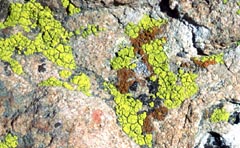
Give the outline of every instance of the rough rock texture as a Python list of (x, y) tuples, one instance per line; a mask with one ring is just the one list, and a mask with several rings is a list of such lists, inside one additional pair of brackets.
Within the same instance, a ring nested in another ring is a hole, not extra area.
[[(112, 147), (118, 147), (120, 143), (122, 147), (137, 147), (121, 130), (121, 129), (116, 123), (116, 117), (113, 110), (99, 97), (88, 97), (81, 93), (77, 92), (67, 91), (62, 88), (49, 89), (36, 87), (32, 88), (29, 83), (14, 74), (10, 77), (7, 77), (1, 74), (0, 91), (1, 105), (0, 110), (2, 114), (0, 130), (2, 134), (9, 130), (19, 134), (20, 139), (19, 146), (21, 147), (44, 146), (57, 147), (61, 146), (66, 147), (100, 147), (103, 145), (108, 145)], [(109, 95), (101, 93), (102, 97), (107, 97)], [(17, 84), (20, 87), (16, 87)]]
[(10, 4), (8, 1), (2, 0), (0, 2), (0, 20), (5, 19), (7, 17), (8, 9), (8, 8)]
[(239, 8), (238, 4), (237, 6), (237, 1), (230, 1), (225, 4), (224, 5), (222, 0), (207, 1), (205, 0), (195, 0), (191, 1), (181, 0), (169, 0), (169, 7), (173, 10), (177, 10), (177, 11), (179, 15), (178, 17), (189, 22), (190, 23), (199, 26), (203, 26), (207, 28), (211, 31), (211, 35), (210, 39), (211, 43), (211, 46), (217, 48), (223, 46), (223, 47), (228, 45), (235, 41), (240, 39), (240, 32), (239, 28), (240, 24), (240, 16), (235, 14)]
[[(170, 110), (163, 121), (153, 120), (153, 147), (158, 148), (164, 147), (169, 148), (189, 148), (193, 147), (202, 148), (208, 143), (208, 139), (222, 138), (225, 144), (233, 148), (239, 148), (239, 137), (235, 131), (239, 130), (240, 106), (240, 47), (233, 43), (240, 39), (240, 15), (236, 15), (238, 7), (235, 1), (230, 1), (224, 5), (221, 0), (210, 1), (198, 0), (191, 1), (181, 0), (123, 0), (91, 0), (71, 1), (81, 8), (81, 13), (69, 17), (66, 13), (59, 0), (44, 1), (39, 0), (42, 4), (51, 8), (55, 15), (68, 30), (72, 31), (82, 26), (86, 27), (89, 24), (95, 24), (107, 29), (96, 36), (91, 35), (85, 39), (79, 36), (71, 38), (71, 45), (73, 49), (73, 53), (77, 66), (76, 72), (86, 73), (91, 78), (91, 96), (89, 97), (78, 91), (72, 91), (59, 87), (38, 87), (38, 83), (52, 76), (60, 78), (58, 72), (63, 69), (48, 60), (42, 54), (35, 54), (27, 57), (20, 55), (15, 57), (23, 67), (25, 74), (20, 76), (13, 73), (8, 63), (0, 60), (0, 136), (2, 137), (10, 132), (18, 136), (19, 147), (48, 147), (101, 148), (105, 147), (114, 148), (139, 148), (122, 130), (118, 123), (115, 113), (115, 104), (112, 98), (104, 88), (102, 83), (106, 81), (117, 82), (117, 72), (111, 69), (110, 61), (119, 49), (119, 45), (130, 45), (129, 39), (124, 33), (124, 27), (130, 22), (137, 23), (145, 13), (156, 18), (162, 17), (168, 19), (168, 23), (164, 32), (161, 36), (167, 37), (167, 42), (164, 48), (171, 64), (171, 70), (176, 71), (184, 62), (187, 66), (183, 68), (198, 74), (197, 84), (199, 85), (199, 92), (194, 96), (186, 100), (179, 108)], [(201, 68), (193, 64), (192, 57), (220, 52), (224, 52), (224, 64), (210, 65), (206, 68)], [(218, 107), (225, 107), (232, 117), (230, 122), (211, 123), (209, 119), (213, 110)], [(8, 1), (0, 1), (0, 20), (2, 21), (6, 18), (8, 11)], [(9, 28), (0, 31), (0, 39), (12, 33), (16, 33), (18, 28)], [(148, 90), (139, 85), (133, 95), (136, 96)], [(22, 0), (9, 0), (9, 2), (25, 2)]]

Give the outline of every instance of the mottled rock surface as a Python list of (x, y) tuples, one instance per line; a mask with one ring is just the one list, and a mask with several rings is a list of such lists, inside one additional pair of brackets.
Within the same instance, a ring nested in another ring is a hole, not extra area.
[(172, 10), (176, 10), (178, 12), (178, 16), (177, 17), (181, 18), (192, 24), (199, 26), (203, 26), (207, 28), (211, 31), (211, 35), (210, 39), (211, 43), (211, 46), (218, 48), (219, 46), (223, 46), (223, 47), (228, 45), (235, 41), (240, 39), (240, 32), (239, 28), (240, 24), (240, 16), (235, 14), (239, 8), (237, 1), (233, 0), (234, 1), (228, 1), (225, 5), (222, 0), (207, 1), (205, 0), (195, 0), (191, 1), (181, 0), (169, 0), (169, 6)]
[[(48, 6), (55, 13), (55, 17), (60, 20), (64, 27), (71, 31), (88, 24), (95, 24), (105, 28), (105, 31), (100, 32), (97, 36), (91, 35), (86, 38), (80, 36), (74, 37), (70, 40), (77, 67), (75, 71), (86, 73), (91, 79), (91, 96), (87, 96), (78, 91), (71, 91), (61, 87), (39, 87), (38, 83), (52, 76), (60, 79), (58, 72), (62, 69), (47, 59), (41, 54), (35, 54), (27, 57), (19, 55), (15, 57), (23, 67), (25, 74), (20, 76), (13, 73), (9, 64), (0, 60), (0, 137), (4, 136), (9, 132), (18, 136), (19, 147), (54, 147), (95, 148), (136, 148), (140, 147), (122, 131), (121, 127), (118, 123), (115, 111), (115, 104), (111, 95), (103, 87), (103, 81), (117, 82), (117, 72), (111, 69), (110, 61), (119, 49), (119, 45), (130, 45), (129, 39), (124, 32), (124, 27), (130, 22), (137, 23), (145, 13), (155, 18), (164, 18), (169, 20), (162, 35), (168, 38), (164, 50), (169, 58), (171, 69), (175, 71), (184, 63), (189, 66), (183, 68), (198, 74), (197, 83), (199, 87), (198, 93), (191, 98), (185, 100), (179, 108), (169, 110), (164, 120), (160, 121), (153, 119), (153, 148), (165, 148), (189, 148), (193, 147), (200, 148), (212, 143), (207, 140), (217, 138), (224, 139), (222, 143), (233, 148), (238, 148), (240, 139), (235, 131), (239, 129), (240, 107), (240, 47), (234, 43), (240, 39), (240, 15), (235, 14), (239, 7), (234, 0), (224, 4), (220, 0), (209, 1), (199, 0), (188, 1), (184, 0), (109, 0), (90, 0), (72, 1), (73, 4), (81, 8), (81, 13), (71, 16), (67, 16), (66, 12), (62, 6), (60, 0), (43, 1), (39, 0), (44, 6)], [(206, 68), (200, 68), (192, 62), (190, 58), (224, 52), (224, 64), (211, 65)], [(218, 107), (225, 107), (231, 116), (231, 121), (227, 122), (211, 123), (209, 119), (213, 110)], [(9, 2), (24, 2), (20, 0), (10, 0), (4, 2), (0, 0), (0, 20), (3, 21), (7, 15)], [(0, 31), (0, 38), (6, 37), (11, 33), (16, 33), (18, 28), (9, 28)], [(134, 95), (143, 93), (148, 89), (139, 85)]]

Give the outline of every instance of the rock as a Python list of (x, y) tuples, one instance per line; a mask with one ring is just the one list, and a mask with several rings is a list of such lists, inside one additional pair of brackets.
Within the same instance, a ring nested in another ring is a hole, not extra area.
[(196, 26), (198, 27), (193, 27), (193, 31), (194, 45), (197, 49), (201, 49), (204, 54), (204, 51), (203, 51), (205, 47), (206, 41), (207, 43), (209, 39), (211, 35), (211, 34), (210, 30), (208, 28), (204, 27)]
[(166, 35), (168, 40), (165, 46), (169, 50), (165, 51), (169, 54), (169, 57), (174, 57), (180, 52), (184, 52), (187, 59), (188, 58), (198, 55), (197, 54), (197, 50), (194, 46), (193, 37), (194, 39), (193, 31), (194, 29), (192, 25), (190, 24), (181, 22), (177, 20), (173, 19), (169, 25), (167, 25), (167, 31), (165, 32), (169, 32)]
[(8, 13), (8, 8), (10, 4), (8, 0), (0, 0), (0, 19), (1, 21), (5, 19), (7, 17)]
[(134, 0), (115, 0), (113, 1), (117, 4), (122, 4), (120, 5), (132, 3)]
[[(160, 109), (164, 98), (156, 98), (148, 93), (156, 94), (160, 86), (157, 82), (144, 80), (152, 75), (144, 62), (137, 62), (137, 67), (132, 71), (137, 75), (127, 89), (134, 99), (142, 102), (144, 107), (139, 113), (146, 111), (150, 116), (146, 125), (150, 125), (145, 132), (153, 132), (153, 147), (193, 147), (200, 148), (206, 146), (238, 147), (240, 140), (238, 134), (240, 129), (239, 125), (240, 83), (240, 47), (230, 43), (240, 39), (239, 18), (235, 13), (238, 8), (233, 0), (223, 5), (221, 1), (189, 0), (143, 0), (139, 1), (127, 0), (92, 0), (70, 1), (81, 8), (81, 13), (68, 17), (59, 0), (44, 1), (38, 0), (45, 6), (49, 6), (56, 17), (70, 32), (88, 24), (95, 24), (106, 29), (95, 36), (91, 35), (86, 38), (75, 36), (71, 38), (70, 42), (77, 67), (73, 72), (75, 76), (80, 72), (88, 74), (91, 81), (91, 96), (87, 96), (78, 91), (71, 91), (61, 87), (38, 87), (39, 82), (50, 77), (60, 78), (59, 73), (63, 68), (58, 66), (38, 53), (28, 56), (18, 54), (12, 57), (18, 60), (23, 67), (24, 75), (17, 75), (13, 73), (9, 64), (0, 60), (0, 134), (1, 138), (10, 131), (19, 137), (19, 147), (75, 147), (79, 148), (120, 147), (139, 148), (139, 146), (123, 132), (122, 127), (118, 124), (115, 112), (115, 104), (108, 92), (104, 90), (103, 82), (117, 82), (117, 72), (111, 69), (110, 61), (119, 49), (119, 45), (129, 46), (131, 42), (124, 32), (124, 28), (130, 22), (137, 23), (146, 13), (155, 18), (164, 18), (168, 20), (166, 27), (158, 37), (167, 37), (167, 42), (164, 46), (164, 50), (169, 58), (170, 68), (176, 75), (180, 67), (179, 61), (189, 62), (188, 66), (183, 69), (198, 74), (197, 82), (199, 89), (198, 93), (191, 97), (186, 99), (180, 107), (175, 109)], [(202, 68), (193, 65), (189, 58), (207, 53), (209, 47), (211, 54), (220, 49), (224, 54), (224, 64), (217, 64)], [(213, 123), (209, 121), (212, 110), (218, 106), (225, 107), (230, 114), (229, 122)], [(4, 20), (7, 15), (9, 2), (24, 2), (24, 0), (12, 0), (6, 1), (0, 0), (0, 19)], [(10, 27), (5, 30), (1, 30), (1, 39), (21, 31), (21, 26), (16, 27)], [(34, 31), (29, 33), (25, 32), (23, 34), (32, 37), (38, 32)], [(151, 102), (155, 104), (150, 106)], [(180, 83), (179, 79), (176, 83)]]
[(230, 49), (224, 56), (224, 61), (226, 65), (229, 69), (229, 70), (235, 74), (239, 73), (240, 71), (240, 66), (239, 68), (240, 62), (240, 46), (238, 46), (234, 49)]
[(231, 146), (226, 144), (226, 140), (219, 134), (215, 132), (212, 132), (212, 131), (208, 133), (204, 136), (206, 137), (203, 137), (203, 141), (196, 147), (199, 148), (204, 148), (208, 147), (215, 148), (219, 147), (230, 148), (230, 147)]
[(211, 45), (215, 47), (224, 46), (228, 44), (231, 44), (232, 41), (236, 41), (240, 39), (240, 30), (238, 29), (240, 25), (240, 20), (238, 15), (236, 15), (237, 10), (239, 9), (237, 3), (234, 1), (229, 1), (225, 4), (224, 5), (222, 1), (215, 1), (195, 0), (191, 1), (179, 0), (171, 0), (169, 4), (170, 9), (177, 8), (179, 14), (181, 14), (182, 19), (187, 21), (192, 24), (196, 26), (203, 26), (209, 30), (211, 30), (211, 35), (210, 40), (212, 43)]

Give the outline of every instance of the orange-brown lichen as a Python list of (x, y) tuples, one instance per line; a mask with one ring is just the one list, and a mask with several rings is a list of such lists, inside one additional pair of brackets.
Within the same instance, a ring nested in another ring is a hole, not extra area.
[(148, 61), (148, 57), (147, 54), (145, 54), (142, 48), (142, 45), (150, 42), (150, 41), (155, 39), (157, 35), (163, 32), (164, 28), (163, 26), (161, 27), (155, 27), (151, 29), (153, 30), (149, 31), (145, 30), (139, 33), (139, 36), (136, 38), (131, 38), (130, 40), (134, 48), (134, 51), (135, 55), (137, 54), (141, 55), (143, 63), (146, 64), (146, 65), (148, 69), (151, 73), (153, 72), (153, 68), (152, 67), (149, 63)]
[[(138, 37), (136, 38), (130, 38), (131, 43), (134, 48), (134, 54), (137, 55), (137, 54), (141, 56), (143, 62), (147, 67), (148, 71), (152, 74), (154, 74), (153, 71), (153, 67), (149, 64), (148, 60), (148, 56), (144, 51), (142, 48), (142, 45), (150, 42), (150, 41), (155, 39), (158, 34), (163, 33), (164, 29), (164, 26), (160, 27), (153, 27), (152, 30), (146, 30), (140, 31)], [(136, 81), (143, 83), (142, 82), (142, 81), (135, 77), (137, 76), (135, 74), (132, 70), (125, 68), (118, 70), (117, 73), (118, 80), (117, 85), (118, 90), (122, 93), (127, 93), (129, 89), (130, 86)]]
[(151, 113), (154, 119), (156, 119), (160, 121), (164, 120), (168, 112), (168, 109), (166, 107), (162, 106), (161, 106), (156, 109)]
[(147, 116), (144, 120), (142, 128), (142, 130), (145, 134), (146, 133), (150, 134), (154, 129), (152, 122), (152, 115), (150, 114), (148, 115)]
[(200, 67), (205, 68), (206, 68), (210, 65), (214, 65), (218, 63), (214, 60), (210, 60), (204, 61), (204, 62), (194, 58), (191, 58), (191, 59), (194, 63), (195, 64)]
[(118, 90), (122, 93), (127, 93), (129, 89), (129, 87), (133, 84), (136, 79), (135, 73), (132, 70), (125, 68), (118, 70), (117, 73), (118, 80), (117, 85)]
[(165, 118), (168, 112), (168, 109), (166, 107), (162, 106), (159, 107), (155, 109), (154, 110), (154, 111), (148, 114), (144, 121), (143, 126), (142, 128), (143, 132), (147, 133), (151, 133), (154, 129), (154, 127), (152, 123), (153, 119), (155, 119), (159, 121), (163, 121)]
[(181, 67), (190, 68), (191, 67), (191, 63), (187, 62), (182, 62), (180, 66)]

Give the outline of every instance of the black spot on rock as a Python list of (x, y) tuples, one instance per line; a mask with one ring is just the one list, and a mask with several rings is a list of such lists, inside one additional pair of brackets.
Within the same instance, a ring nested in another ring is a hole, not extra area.
[(158, 80), (154, 81), (152, 81), (149, 79), (148, 78), (148, 82), (147, 86), (149, 89), (149, 93), (154, 94), (156, 94), (158, 91), (159, 83), (158, 85)]
[(139, 99), (143, 104), (144, 105), (148, 105), (149, 99), (149, 97), (145, 94), (140, 94), (137, 99)]
[(44, 63), (38, 66), (38, 72), (45, 72), (46, 70), (45, 65), (47, 64)]
[(60, 122), (58, 122), (54, 124), (54, 127), (57, 128), (62, 125)]
[(136, 81), (128, 88), (132, 91), (136, 91), (138, 86), (138, 82)]
[(159, 107), (162, 103), (162, 99), (161, 99), (158, 97), (157, 96), (154, 100), (154, 108), (155, 108)]
[(186, 57), (186, 54), (188, 53), (184, 52), (180, 51), (182, 52), (178, 52), (176, 55), (179, 57), (184, 57), (182, 58)]
[(10, 69), (11, 69), (10, 66), (11, 65), (7, 62), (4, 62), (4, 71), (6, 75), (7, 76), (11, 76), (12, 73)]

